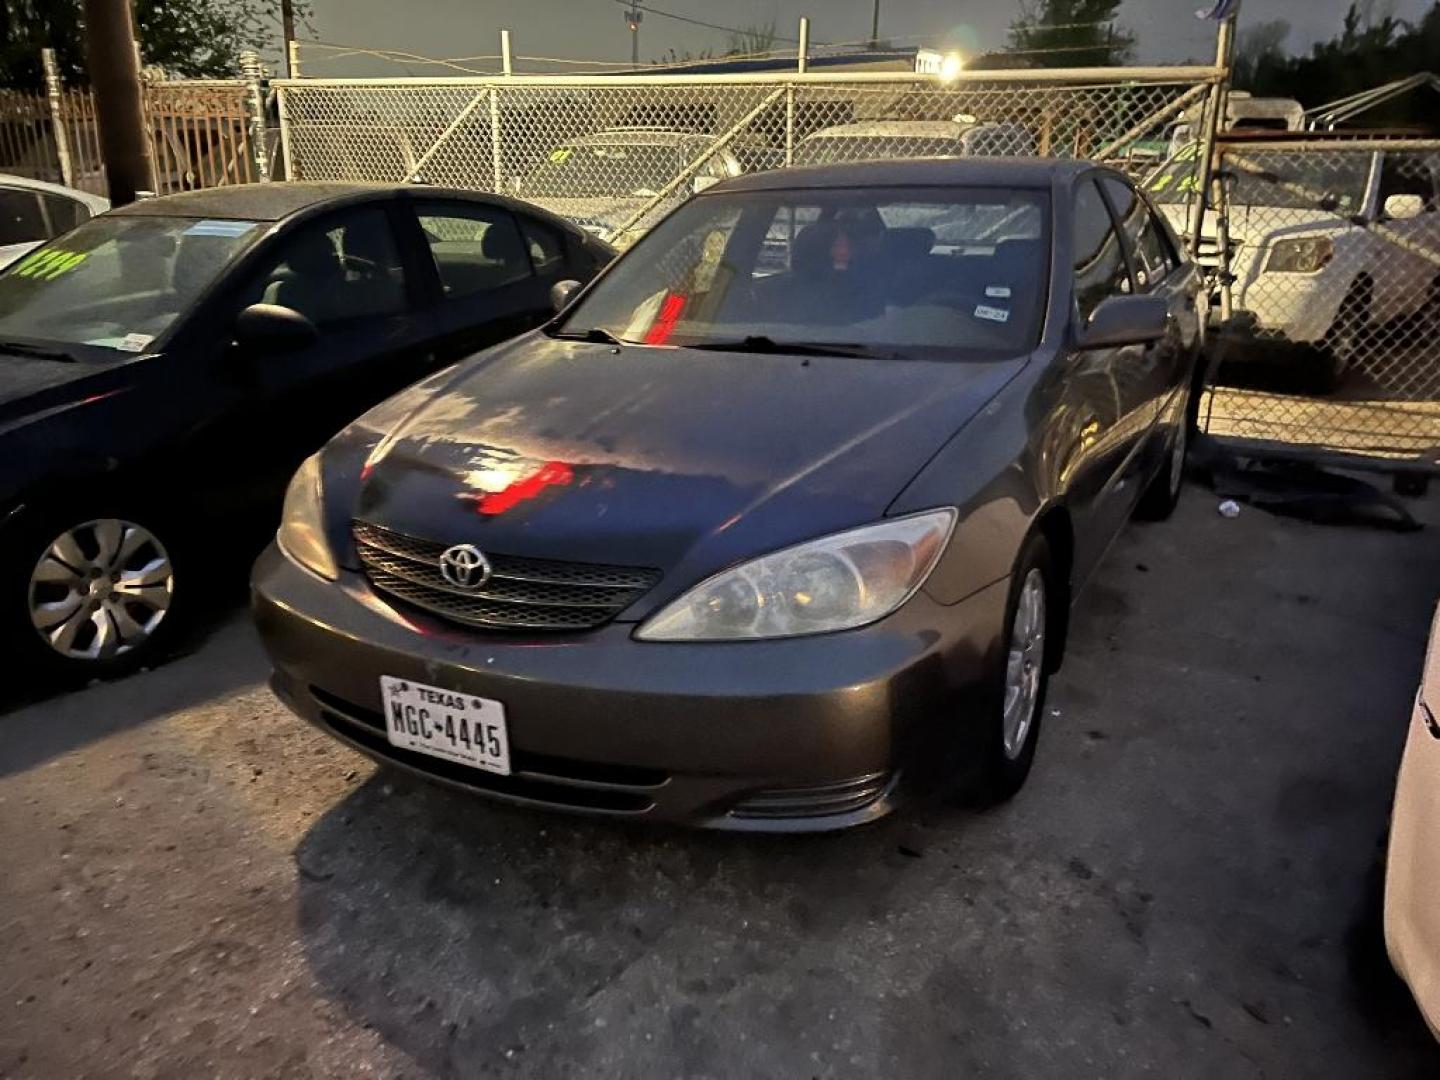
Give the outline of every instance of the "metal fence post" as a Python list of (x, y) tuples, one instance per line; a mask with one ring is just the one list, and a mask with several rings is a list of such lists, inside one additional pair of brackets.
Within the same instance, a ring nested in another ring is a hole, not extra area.
[(1197, 195), (1192, 211), (1189, 233), (1191, 259), (1198, 257), (1213, 172), (1216, 138), (1223, 127), (1235, 29), (1234, 16), (1221, 20), (1218, 30), (1215, 67), (1220, 71), (1212, 85), (1206, 108), (1196, 166)]
[(785, 145), (784, 150), (784, 160), (786, 168), (792, 166), (795, 140), (795, 87), (793, 83), (786, 86)]
[(265, 98), (263, 86), (264, 70), (260, 55), (252, 50), (243, 50), (240, 55), (240, 64), (242, 75), (246, 83), (246, 107), (251, 155), (256, 178), (261, 183), (271, 180), (267, 144), (267, 128), (265, 110)]
[(287, 44), (287, 69), (289, 78), (296, 79), (302, 77), (301, 64), (301, 52), (299, 39), (291, 39)]
[(65, 186), (74, 187), (75, 182), (68, 127), (63, 111), (63, 88), (54, 49), (44, 48), (41, 53), (54, 141), (57, 154), (61, 181)]
[(806, 73), (808, 69), (809, 27), (809, 19), (802, 16), (799, 21), (799, 28), (797, 52), (797, 72), (802, 75)]
[(499, 88), (491, 85), (489, 97), (492, 149), (492, 165), (493, 177), (492, 190), (498, 194), (502, 189), (503, 175), (501, 128), (499, 105)]

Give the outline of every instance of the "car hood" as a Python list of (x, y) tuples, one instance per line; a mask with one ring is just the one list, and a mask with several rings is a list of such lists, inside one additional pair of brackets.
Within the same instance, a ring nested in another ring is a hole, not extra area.
[(81, 362), (72, 363), (35, 357), (0, 354), (0, 431), (79, 402), (95, 394), (112, 392), (118, 382), (117, 373), (123, 364), (99, 365)]
[(353, 516), (410, 535), (513, 555), (674, 570), (686, 566), (696, 575), (748, 556), (881, 518), (898, 493), (950, 437), (1015, 375), (1025, 359), (967, 363), (793, 357), (561, 342), (536, 332), (458, 367), (452, 381), (384, 432), (363, 468)]

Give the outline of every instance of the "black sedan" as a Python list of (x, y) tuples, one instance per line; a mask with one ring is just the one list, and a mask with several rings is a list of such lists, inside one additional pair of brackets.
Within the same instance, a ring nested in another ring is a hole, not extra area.
[(100, 216), (22, 258), (0, 277), (0, 638), (18, 669), (33, 663), (101, 676), (143, 662), (178, 624), (177, 612), (201, 583), (224, 575), (226, 541), (278, 510), (283, 486), (299, 462), (351, 418), (403, 387), (473, 351), (536, 326), (551, 316), (549, 290), (558, 279), (589, 278), (614, 255), (608, 246), (541, 210), (508, 199), (433, 189), (330, 184), (268, 184), (191, 193), (145, 201)]
[(903, 791), (944, 781), (1002, 799), (1020, 788), (1036, 749), (1047, 679), (1062, 660), (1069, 605), (1131, 512), (1166, 517), (1180, 493), (1199, 329), (1196, 276), (1165, 223), (1123, 175), (1079, 162), (915, 160), (757, 174), (719, 184), (675, 211), (548, 325), (398, 396), (354, 424), (304, 465), (291, 487), (277, 543), (256, 564), (253, 601), (280, 695), (303, 716), (361, 751), (473, 792), (548, 807), (738, 829), (835, 829), (882, 815)]

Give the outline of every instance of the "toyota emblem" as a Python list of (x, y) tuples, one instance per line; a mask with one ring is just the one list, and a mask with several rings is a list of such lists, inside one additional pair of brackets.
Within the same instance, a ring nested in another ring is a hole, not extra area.
[(478, 548), (470, 544), (458, 544), (447, 549), (439, 556), (439, 566), (442, 577), (449, 585), (466, 590), (478, 590), (486, 584), (492, 575), (492, 568), (487, 558)]

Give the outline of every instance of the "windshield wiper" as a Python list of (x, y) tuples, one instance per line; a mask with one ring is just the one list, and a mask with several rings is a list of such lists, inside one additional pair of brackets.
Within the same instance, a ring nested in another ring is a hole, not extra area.
[(738, 340), (707, 342), (687, 346), (698, 350), (744, 352), (764, 354), (811, 356), (834, 356), (864, 358), (888, 358), (894, 354), (878, 352), (866, 346), (854, 343), (791, 341), (777, 341), (767, 335), (750, 335)]
[(593, 327), (587, 330), (571, 332), (552, 332), (548, 335), (556, 339), (608, 344), (619, 346), (626, 344), (609, 331), (599, 327)]
[(0, 341), (0, 352), (70, 363), (78, 362), (76, 357), (72, 354), (63, 350), (13, 341)]

